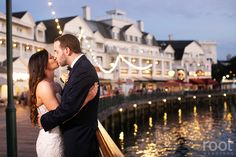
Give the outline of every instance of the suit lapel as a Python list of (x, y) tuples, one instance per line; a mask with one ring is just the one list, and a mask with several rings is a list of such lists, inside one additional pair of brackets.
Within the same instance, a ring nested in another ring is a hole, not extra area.
[(71, 81), (71, 77), (76, 70), (77, 67), (78, 69), (79, 64), (82, 60), (86, 59), (86, 56), (84, 55), (80, 57), (78, 61), (74, 64), (73, 68), (70, 70), (69, 75), (68, 81), (66, 83), (63, 89), (62, 95), (67, 89), (67, 88)]
[(82, 55), (76, 62), (71, 70), (69, 74), (69, 80), (70, 78), (70, 77), (78, 66), (80, 62), (86, 58), (85, 55)]

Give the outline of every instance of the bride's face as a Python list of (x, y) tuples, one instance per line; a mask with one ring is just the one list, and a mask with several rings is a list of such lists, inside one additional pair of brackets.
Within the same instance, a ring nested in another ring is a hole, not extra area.
[(50, 54), (48, 55), (49, 59), (48, 57), (48, 62), (47, 69), (52, 70), (54, 70), (58, 68), (59, 66), (58, 62), (57, 62), (55, 57)]

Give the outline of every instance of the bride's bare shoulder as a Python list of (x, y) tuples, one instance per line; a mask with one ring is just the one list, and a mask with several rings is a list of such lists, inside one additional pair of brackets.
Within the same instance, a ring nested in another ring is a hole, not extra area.
[(43, 80), (39, 82), (37, 86), (36, 93), (38, 90), (38, 92), (42, 91), (45, 92), (49, 90), (52, 90), (52, 86), (51, 83), (45, 80)]

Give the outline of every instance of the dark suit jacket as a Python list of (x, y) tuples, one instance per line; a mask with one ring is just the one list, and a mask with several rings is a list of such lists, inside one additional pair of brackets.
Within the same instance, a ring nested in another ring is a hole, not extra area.
[(95, 98), (82, 108), (82, 110), (78, 113), (79, 109), (81, 108), (90, 88), (95, 82), (99, 82), (98, 77), (96, 71), (94, 67), (87, 58), (83, 55), (75, 64), (71, 70), (69, 74), (69, 79), (64, 88), (62, 94), (62, 100), (60, 105), (56, 109), (45, 114), (41, 118), (41, 123), (45, 131), (48, 131), (56, 126), (60, 125), (62, 132), (64, 140), (65, 152), (66, 157), (92, 157), (97, 156), (98, 152), (98, 144), (96, 136), (97, 122), (97, 112), (99, 100), (99, 89)]

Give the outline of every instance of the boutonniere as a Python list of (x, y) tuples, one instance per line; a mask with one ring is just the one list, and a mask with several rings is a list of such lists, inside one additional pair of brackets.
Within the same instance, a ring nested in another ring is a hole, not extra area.
[(60, 81), (65, 84), (67, 83), (65, 82), (67, 82), (69, 77), (69, 73), (62, 73), (62, 75), (60, 77)]

